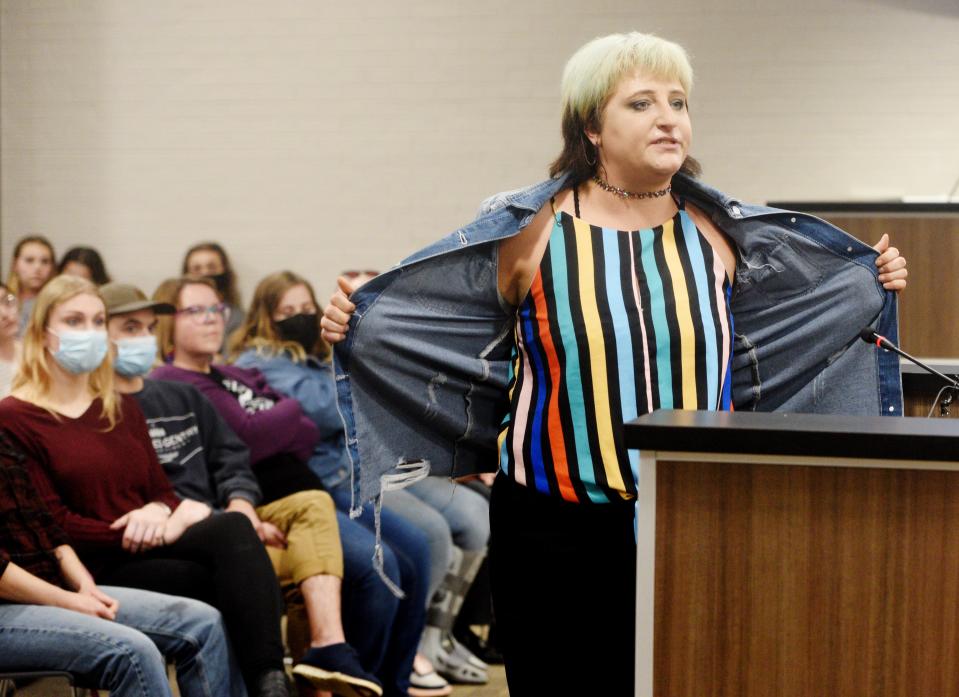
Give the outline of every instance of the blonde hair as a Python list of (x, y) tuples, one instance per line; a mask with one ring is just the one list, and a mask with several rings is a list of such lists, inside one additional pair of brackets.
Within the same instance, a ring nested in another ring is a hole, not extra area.
[[(31, 398), (41, 399), (49, 393), (53, 380), (45, 344), (45, 338), (51, 313), (59, 305), (79, 295), (88, 294), (103, 300), (96, 286), (84, 278), (72, 276), (59, 276), (50, 280), (37, 295), (30, 318), (25, 328), (22, 340), (22, 356), (20, 368), (12, 383), (12, 390), (24, 392)], [(120, 399), (114, 388), (114, 374), (111, 354), (109, 350), (100, 365), (88, 374), (88, 385), (94, 396), (102, 401), (101, 417), (109, 423), (107, 430), (112, 430), (120, 418)]]
[[(189, 285), (203, 285), (213, 290), (219, 301), (224, 301), (214, 282), (208, 278), (196, 276), (182, 276), (182, 277), (166, 279), (156, 288), (152, 297), (154, 301), (171, 304), (178, 310), (182, 309), (180, 303), (180, 296), (184, 288)], [(157, 315), (157, 325), (155, 334), (160, 355), (160, 360), (165, 362), (174, 355), (175, 347), (175, 326), (176, 314), (172, 315)]]
[(13, 294), (19, 297), (22, 289), (20, 280), (15, 269), (17, 261), (24, 247), (28, 244), (35, 244), (46, 247), (50, 255), (51, 263), (51, 270), (50, 279), (56, 272), (56, 261), (54, 249), (52, 245), (45, 237), (37, 235), (32, 235), (20, 239), (15, 246), (13, 254), (11, 258), (11, 264), (6, 285), (7, 289)]
[[(573, 185), (593, 176), (598, 158), (595, 147), (586, 136), (586, 130), (599, 131), (605, 106), (621, 80), (632, 73), (644, 73), (661, 79), (674, 80), (680, 83), (688, 97), (693, 87), (693, 71), (686, 51), (679, 45), (651, 34), (631, 32), (624, 34), (614, 34), (594, 39), (577, 50), (566, 64), (561, 83), (562, 130), (564, 144), (562, 152), (550, 166), (550, 176), (554, 177), (563, 172), (571, 173)], [(681, 170), (694, 175), (699, 173), (700, 167), (694, 159), (688, 157)]]
[[(305, 279), (290, 271), (280, 271), (267, 276), (259, 282), (253, 296), (249, 310), (242, 325), (232, 334), (229, 344), (231, 360), (235, 360), (245, 349), (254, 348), (258, 353), (272, 355), (285, 352), (296, 362), (306, 361), (307, 353), (298, 342), (284, 340), (279, 336), (272, 316), (279, 306), (283, 296), (290, 288), (301, 285), (306, 288), (314, 305), (318, 307), (313, 288)], [(330, 352), (329, 345), (319, 337), (310, 354), (322, 360), (327, 358)], [(319, 311), (316, 322), (320, 321)]]

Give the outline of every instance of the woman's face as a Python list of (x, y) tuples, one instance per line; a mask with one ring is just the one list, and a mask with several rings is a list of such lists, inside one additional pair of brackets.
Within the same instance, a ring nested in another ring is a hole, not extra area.
[(272, 318), (274, 322), (278, 322), (298, 314), (317, 314), (317, 308), (306, 286), (302, 284), (298, 284), (288, 289), (281, 298), (277, 307), (272, 314)]
[(206, 284), (186, 284), (181, 291), (178, 304), (178, 310), (174, 320), (174, 346), (177, 353), (182, 352), (196, 356), (200, 355), (215, 356), (221, 348), (225, 325), (224, 308), (214, 290)]
[(225, 269), (220, 255), (213, 251), (209, 250), (197, 250), (190, 254), (187, 260), (187, 274), (193, 276), (215, 276), (224, 273)]
[(48, 318), (44, 341), (46, 346), (51, 353), (55, 353), (60, 347), (59, 335), (65, 332), (78, 331), (106, 331), (106, 314), (103, 301), (95, 295), (88, 293), (81, 293), (53, 307)]
[(19, 305), (16, 296), (4, 287), (0, 287), (0, 339), (7, 341), (15, 338), (17, 334), (19, 323)]
[(611, 183), (624, 182), (646, 182), (655, 187), (681, 169), (691, 143), (691, 127), (685, 92), (677, 81), (637, 74), (625, 77), (619, 84), (607, 103), (602, 115), (601, 131), (587, 134), (600, 150), (601, 161)]
[(30, 242), (23, 245), (14, 263), (14, 271), (21, 284), (22, 289), (32, 294), (36, 294), (51, 277), (53, 270), (53, 258), (48, 248), (40, 243)]
[(61, 274), (81, 277), (91, 281), (93, 280), (91, 269), (84, 264), (76, 261), (69, 261), (65, 265)]

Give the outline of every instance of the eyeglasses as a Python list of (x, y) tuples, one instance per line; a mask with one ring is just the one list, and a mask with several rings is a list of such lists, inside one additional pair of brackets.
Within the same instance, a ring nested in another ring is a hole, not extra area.
[(230, 309), (225, 303), (205, 307), (198, 305), (191, 306), (177, 310), (176, 315), (188, 317), (194, 324), (200, 325), (206, 322), (207, 317), (213, 317), (213, 319), (222, 318), (225, 323), (230, 317)]
[(11, 293), (8, 293), (0, 295), (0, 307), (7, 309), (16, 309), (18, 306), (18, 300), (17, 296)]
[(347, 270), (342, 272), (341, 271), (341, 275), (349, 279), (354, 279), (361, 276), (368, 276), (373, 277), (378, 276), (380, 272), (376, 270)]

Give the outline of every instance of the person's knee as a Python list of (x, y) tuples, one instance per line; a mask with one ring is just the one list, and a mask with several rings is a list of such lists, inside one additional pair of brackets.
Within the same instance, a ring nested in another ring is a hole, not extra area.
[(485, 549), (488, 543), (490, 534), (489, 509), (489, 502), (478, 493), (464, 487), (459, 487), (456, 493), (454, 511), (452, 517), (451, 526), (455, 543), (464, 550), (475, 551)]

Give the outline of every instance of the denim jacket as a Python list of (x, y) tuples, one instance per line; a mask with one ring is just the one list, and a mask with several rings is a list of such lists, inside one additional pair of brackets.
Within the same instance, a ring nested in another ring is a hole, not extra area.
[[(497, 429), (508, 405), (506, 390), (516, 311), (499, 294), (497, 283), (497, 241), (516, 235), (552, 196), (567, 186), (564, 176), (487, 199), (477, 219), (411, 256), (358, 289), (350, 299), (357, 305), (345, 341), (336, 346), (334, 361), (338, 401), (354, 471), (354, 503), (376, 498), (388, 480), (427, 462), (433, 474), (460, 476), (497, 468)], [(878, 283), (874, 249), (815, 216), (743, 203), (680, 173), (673, 178), (673, 192), (696, 206), (735, 242), (738, 254), (732, 309), (734, 318), (733, 399), (736, 410), (832, 413), (902, 416), (902, 396), (898, 357), (859, 340), (859, 331), (867, 325), (894, 342), (898, 341), (897, 298)]]

